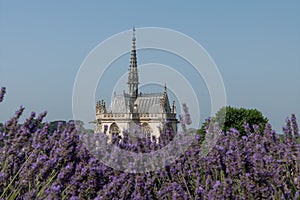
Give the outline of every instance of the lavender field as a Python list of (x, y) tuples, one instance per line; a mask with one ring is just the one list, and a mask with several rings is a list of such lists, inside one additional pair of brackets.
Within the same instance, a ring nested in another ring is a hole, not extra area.
[[(212, 130), (220, 133), (217, 143), (207, 155), (201, 154), (202, 148), (202, 137), (196, 134), (194, 139), (188, 150), (173, 163), (166, 165), (163, 169), (151, 172), (141, 173), (127, 173), (108, 167), (90, 153), (80, 138), (80, 134), (74, 123), (70, 122), (64, 127), (59, 124), (55, 132), (49, 132), (49, 123), (43, 122), (46, 112), (39, 115), (32, 113), (23, 124), (17, 123), (24, 109), (20, 107), (12, 118), (5, 123), (0, 130), (0, 199), (136, 199), (286, 199), (299, 199), (300, 183), (300, 156), (299, 133), (295, 115), (287, 119), (283, 131), (283, 137), (274, 132), (270, 124), (266, 124), (262, 133), (256, 125), (252, 130), (246, 123), (244, 127), (246, 134), (241, 136), (237, 130), (232, 128), (227, 132), (222, 132), (216, 127)], [(113, 144), (124, 150), (136, 152), (153, 152), (164, 147), (172, 138), (170, 130), (166, 130), (164, 140), (157, 143), (148, 139), (132, 140), (124, 134), (124, 138), (113, 138)], [(2, 88), (0, 94), (0, 102), (4, 100), (5, 88)], [(93, 135), (86, 140), (94, 141)]]

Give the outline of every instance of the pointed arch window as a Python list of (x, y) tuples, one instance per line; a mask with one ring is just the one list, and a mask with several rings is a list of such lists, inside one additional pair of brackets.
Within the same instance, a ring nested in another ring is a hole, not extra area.
[(151, 137), (152, 130), (148, 123), (143, 123), (142, 126), (142, 131), (144, 135), (148, 138), (152, 138)]
[(113, 136), (119, 135), (120, 131), (120, 130), (117, 124), (116, 123), (112, 123), (109, 129), (109, 133)]

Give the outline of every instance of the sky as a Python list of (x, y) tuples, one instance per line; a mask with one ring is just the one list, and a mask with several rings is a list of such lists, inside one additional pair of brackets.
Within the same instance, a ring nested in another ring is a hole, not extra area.
[[(30, 0), (24, 1), (0, 0), (0, 86), (4, 86), (8, 89), (4, 101), (0, 105), (0, 122), (6, 122), (22, 104), (26, 109), (24, 118), (34, 111), (38, 113), (48, 110), (47, 121), (72, 119), (72, 94), (76, 75), (83, 61), (96, 46), (110, 37), (121, 32), (130, 30), (134, 24), (137, 29), (137, 47), (138, 43), (138, 29), (145, 27), (160, 27), (175, 30), (185, 34), (201, 44), (216, 64), (222, 77), (226, 91), (227, 104), (236, 107), (255, 108), (259, 110), (268, 118), (275, 129), (279, 131), (284, 123), (286, 117), (293, 113), (300, 119), (300, 16), (300, 1), (230, 1), (104, 1), (44, 1)], [(193, 73), (185, 62), (163, 52), (144, 51), (138, 52), (138, 64), (144, 64), (151, 62), (166, 63), (171, 66), (182, 65), (184, 75), (193, 84), (196, 80), (188, 75)], [(129, 65), (129, 54), (121, 57), (114, 64), (119, 66), (111, 67), (111, 73), (125, 72)], [(204, 101), (209, 101), (205, 83), (199, 85), (197, 97), (203, 97)], [(103, 98), (109, 101), (110, 94), (97, 91), (96, 98)], [(210, 115), (203, 103), (202, 120)], [(105, 83), (100, 82), (97, 88), (106, 87)], [(160, 89), (154, 85), (152, 89)], [(197, 85), (192, 86), (197, 89)]]

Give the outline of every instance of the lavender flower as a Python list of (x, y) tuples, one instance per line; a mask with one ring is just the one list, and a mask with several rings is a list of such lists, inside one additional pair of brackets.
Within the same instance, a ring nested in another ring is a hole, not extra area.
[[(300, 148), (298, 139), (299, 133), (296, 118), (293, 114), (284, 127), (284, 139), (280, 140), (278, 135), (272, 129), (268, 123), (263, 133), (255, 134), (260, 132), (259, 127), (255, 125), (253, 133), (247, 124), (243, 124), (247, 134), (241, 137), (237, 129), (230, 129), (229, 134), (221, 133), (219, 128), (212, 123), (207, 123), (206, 132), (219, 136), (214, 147), (204, 157), (201, 153), (204, 147), (201, 141), (199, 135), (195, 135), (195, 140), (184, 154), (175, 159), (174, 163), (166, 163), (165, 168), (156, 171), (141, 174), (127, 173), (113, 169), (105, 165), (88, 151), (102, 145), (107, 145), (107, 134), (99, 133), (91, 137), (81, 137), (90, 142), (90, 147), (86, 146), (80, 138), (83, 133), (79, 133), (74, 123), (68, 123), (64, 126), (58, 125), (55, 131), (49, 132), (48, 124), (42, 122), (46, 113), (42, 113), (37, 118), (33, 112), (23, 124), (18, 124), (18, 120), (25, 108), (21, 107), (12, 118), (2, 128), (0, 134), (0, 199), (7, 199), (11, 195), (29, 199), (166, 199), (253, 199), (272, 198), (295, 199), (299, 198), (300, 184), (300, 168), (299, 164)], [(164, 148), (172, 139), (170, 130), (162, 131), (163, 139), (158, 141), (145, 138), (131, 138), (129, 133), (124, 130), (123, 135), (114, 145), (121, 149), (129, 152), (150, 153), (160, 156), (156, 150)], [(182, 126), (186, 128), (189, 123), (189, 115), (184, 114), (181, 119)], [(119, 165), (131, 166), (131, 160), (125, 160)], [(103, 158), (113, 162), (116, 158), (112, 156)], [(184, 105), (184, 112), (188, 114), (188, 109)]]
[(0, 102), (2, 102), (5, 94), (6, 92), (6, 88), (5, 87), (1, 87), (0, 94)]

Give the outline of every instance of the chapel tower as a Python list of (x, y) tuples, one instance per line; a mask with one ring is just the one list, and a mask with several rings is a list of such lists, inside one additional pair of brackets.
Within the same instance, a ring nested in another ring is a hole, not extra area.
[(139, 82), (138, 75), (137, 63), (136, 48), (136, 41), (135, 32), (135, 28), (133, 28), (132, 44), (132, 48), (130, 61), (130, 65), (128, 79), (128, 83), (127, 81), (128, 87), (128, 91), (131, 96), (131, 97), (136, 98), (138, 94), (138, 86)]

